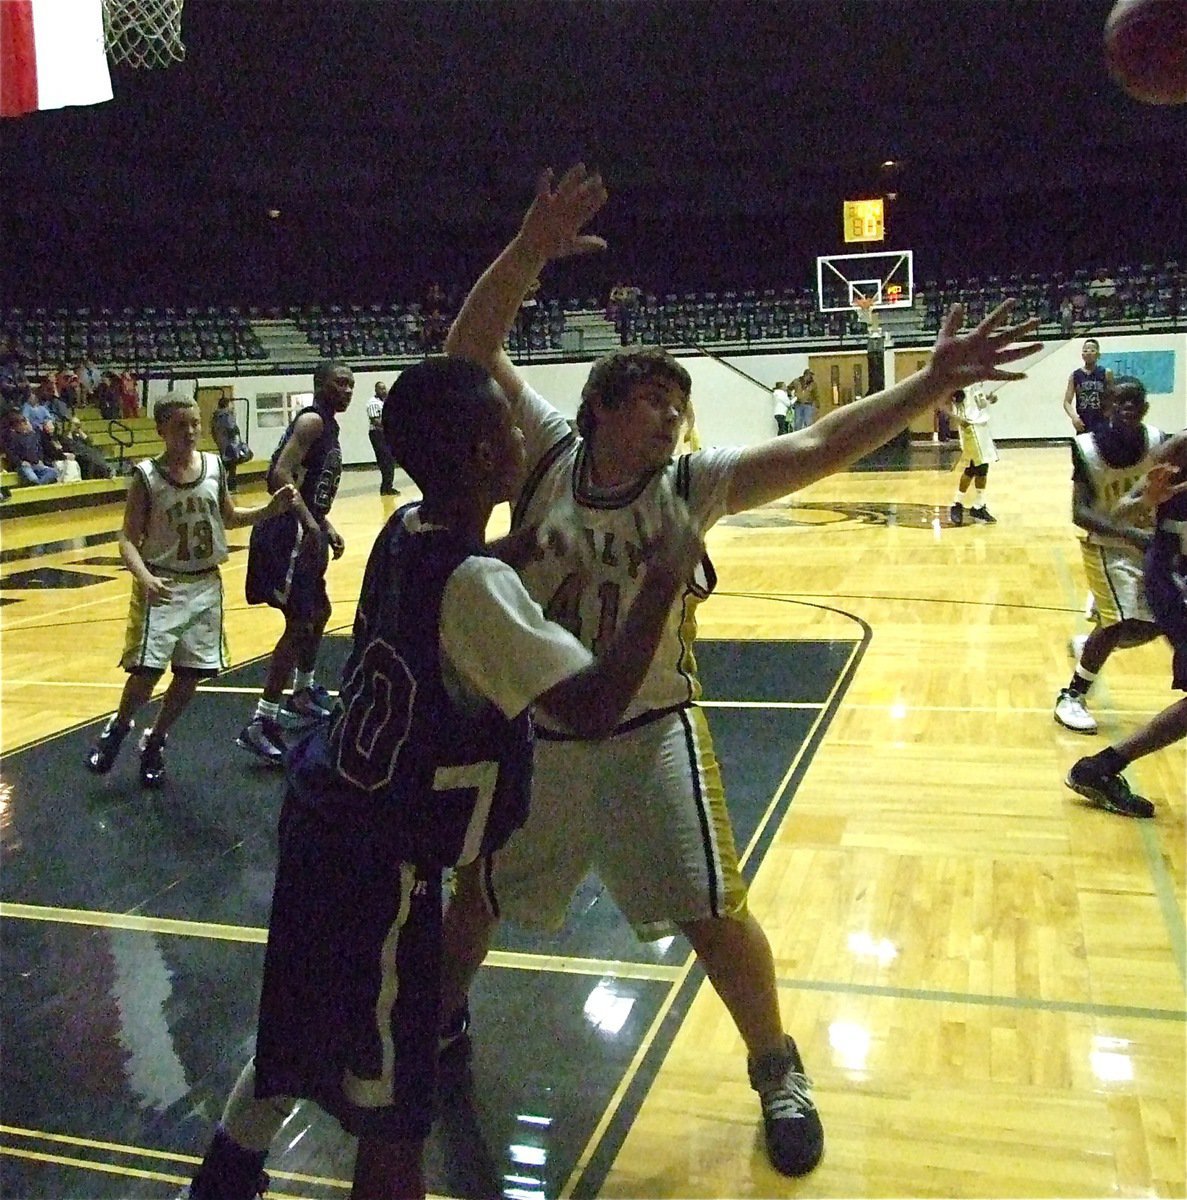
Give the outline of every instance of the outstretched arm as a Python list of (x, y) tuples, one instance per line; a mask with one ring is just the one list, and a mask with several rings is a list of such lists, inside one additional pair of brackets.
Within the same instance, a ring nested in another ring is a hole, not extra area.
[(508, 396), (518, 395), (522, 381), (503, 348), (503, 342), (514, 323), (520, 304), (542, 269), (553, 259), (603, 250), (606, 244), (602, 238), (580, 232), (606, 202), (607, 194), (600, 175), (589, 172), (583, 164), (575, 164), (556, 183), (551, 169), (540, 173), (535, 196), (514, 238), (479, 279), (463, 303), (446, 339), (446, 354), (469, 359), (489, 369)]
[(955, 304), (944, 321), (928, 366), (895, 386), (834, 410), (805, 430), (754, 445), (741, 452), (729, 495), (729, 512), (739, 512), (769, 502), (838, 471), (885, 443), (890, 437), (906, 428), (913, 417), (936, 406), (947, 394), (981, 380), (1011, 380), (1023, 378), (1024, 373), (1006, 370), (1006, 366), (1037, 351), (1039, 343), (1019, 343), (1038, 327), (1035, 317), (1014, 326), (1006, 323), (1015, 303), (1010, 299), (999, 306), (969, 333), (960, 335), (964, 308)]

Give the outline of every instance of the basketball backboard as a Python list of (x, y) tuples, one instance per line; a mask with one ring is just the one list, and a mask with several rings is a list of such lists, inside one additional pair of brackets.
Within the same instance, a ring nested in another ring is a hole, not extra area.
[(908, 250), (817, 256), (818, 305), (821, 312), (850, 311), (856, 299), (873, 299), (875, 309), (888, 309), (910, 307), (914, 300), (913, 273), (913, 252)]

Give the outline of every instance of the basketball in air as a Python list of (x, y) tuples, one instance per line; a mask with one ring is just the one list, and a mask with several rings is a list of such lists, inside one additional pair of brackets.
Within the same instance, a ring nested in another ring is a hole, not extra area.
[(1106, 62), (1110, 74), (1126, 93), (1138, 101), (1158, 105), (1173, 105), (1187, 102), (1187, 0), (1117, 0), (1107, 18), (1104, 33)]

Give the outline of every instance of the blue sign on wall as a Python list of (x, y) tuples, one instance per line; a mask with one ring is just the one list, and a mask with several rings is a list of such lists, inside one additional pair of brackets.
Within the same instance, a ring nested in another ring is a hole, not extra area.
[(1145, 384), (1148, 394), (1173, 394), (1175, 375), (1175, 350), (1134, 350), (1130, 351), (1102, 353), (1099, 360), (1101, 366), (1112, 371), (1115, 377), (1126, 375), (1135, 376)]

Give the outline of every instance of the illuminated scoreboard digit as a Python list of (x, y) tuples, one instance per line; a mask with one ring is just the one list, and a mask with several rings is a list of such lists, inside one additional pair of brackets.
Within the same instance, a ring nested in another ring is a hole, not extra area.
[(879, 242), (884, 240), (884, 202), (882, 198), (859, 200), (846, 200), (843, 205), (844, 242), (848, 243), (859, 242)]

